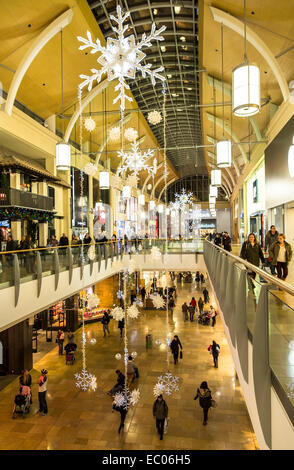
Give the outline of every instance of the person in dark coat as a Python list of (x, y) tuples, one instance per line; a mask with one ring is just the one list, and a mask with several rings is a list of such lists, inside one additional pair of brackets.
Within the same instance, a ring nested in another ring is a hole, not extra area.
[(108, 335), (110, 335), (109, 326), (108, 326), (110, 321), (110, 317), (108, 313), (108, 312), (105, 311), (102, 319), (101, 322), (103, 326), (103, 329), (104, 337), (106, 337), (106, 330), (108, 333)]
[(92, 239), (89, 234), (90, 233), (86, 233), (85, 237), (84, 238), (83, 243), (84, 245), (88, 245), (91, 244)]
[[(265, 261), (263, 253), (260, 245), (256, 238), (256, 237), (253, 233), (249, 233), (248, 240), (243, 243), (241, 250), (240, 256), (241, 258), (246, 260), (250, 263), (258, 267), (259, 267), (260, 261), (261, 261), (263, 265), (265, 265)], [(251, 271), (250, 273), (249, 271), (249, 276), (253, 279), (255, 279), (256, 275), (256, 273)], [(253, 283), (254, 282), (250, 282), (253, 288), (255, 287)]]
[(208, 351), (211, 352), (212, 356), (213, 356), (214, 366), (216, 368), (218, 368), (218, 357), (220, 352), (220, 348), (219, 344), (218, 344), (213, 340), (212, 344), (208, 347)]
[(174, 364), (177, 364), (178, 360), (179, 350), (179, 348), (183, 349), (180, 341), (177, 335), (175, 335), (174, 338), (171, 343), (170, 346), (174, 359)]
[(288, 274), (288, 265), (292, 258), (292, 249), (289, 243), (285, 241), (285, 235), (281, 233), (278, 236), (278, 241), (272, 244), (269, 250), (269, 255), (272, 260), (272, 265), (277, 267), (278, 278), (284, 280), (285, 280)]
[(163, 438), (164, 428), (164, 424), (165, 420), (168, 416), (168, 407), (162, 395), (159, 395), (155, 401), (153, 405), (153, 416), (156, 420), (156, 424), (157, 430), (160, 436), (160, 440), (164, 439)]
[(107, 393), (110, 395), (114, 395), (119, 392), (122, 391), (125, 385), (125, 377), (119, 369), (118, 369), (115, 371), (117, 375), (117, 381), (113, 388)]
[(205, 287), (203, 291), (204, 299), (204, 303), (206, 303), (204, 304), (209, 303), (209, 293), (207, 289)]
[(214, 243), (218, 246), (221, 246), (222, 238), (221, 240), (221, 236), (218, 232), (215, 237)]
[(202, 298), (200, 297), (198, 301), (199, 314), (202, 315), (203, 311), (204, 303)]
[(114, 404), (112, 409), (120, 413), (121, 418), (120, 425), (118, 429), (118, 430), (119, 435), (121, 431), (124, 427), (124, 424), (126, 416), (128, 411), (128, 407), (126, 406), (127, 407), (122, 406), (118, 406)]
[(120, 330), (120, 337), (122, 338), (124, 326), (125, 323), (124, 318), (123, 319), (118, 321), (118, 327)]
[(60, 237), (59, 246), (68, 246), (69, 244), (68, 236), (67, 238), (66, 236), (63, 232), (61, 239)]
[(142, 302), (144, 303), (146, 295), (146, 290), (144, 286), (143, 286), (140, 293), (141, 293)]
[(231, 239), (228, 233), (226, 231), (223, 236), (223, 248), (227, 251), (232, 251), (231, 244)]
[(197, 390), (195, 395), (194, 400), (197, 400), (199, 397), (199, 403), (203, 410), (203, 417), (204, 415), (203, 425), (206, 425), (208, 420), (208, 411), (209, 409), (212, 405), (212, 398), (210, 389), (209, 389), (206, 381), (203, 381), (200, 386)]

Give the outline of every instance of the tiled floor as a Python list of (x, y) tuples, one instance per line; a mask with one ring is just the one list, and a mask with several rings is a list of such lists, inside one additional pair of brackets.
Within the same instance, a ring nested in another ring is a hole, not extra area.
[[(184, 357), (176, 367), (171, 361), (170, 369), (180, 377), (180, 391), (171, 397), (165, 396), (169, 407), (170, 427), (163, 441), (159, 440), (152, 415), (153, 389), (159, 375), (166, 371), (166, 328), (165, 311), (143, 311), (139, 319), (128, 322), (129, 351), (137, 351), (138, 357), (136, 361), (139, 368), (140, 377), (136, 385), (140, 388), (141, 398), (137, 406), (129, 410), (123, 434), (118, 436), (119, 414), (112, 411), (112, 399), (104, 393), (115, 383), (115, 368), (123, 368), (122, 361), (117, 361), (113, 356), (118, 352), (123, 353), (123, 343), (119, 336), (119, 331), (115, 322), (111, 321), (110, 327), (111, 335), (103, 339), (101, 323), (86, 326), (87, 339), (96, 338), (96, 344), (87, 343), (87, 369), (96, 375), (99, 388), (96, 392), (79, 392), (75, 386), (74, 373), (81, 370), (81, 353), (77, 352), (77, 360), (74, 366), (65, 366), (65, 357), (59, 357), (56, 347), (39, 361), (32, 372), (33, 382), (33, 403), (30, 413), (24, 418), (11, 419), (12, 406), (18, 383), (16, 380), (0, 392), (0, 449), (62, 449), (66, 450), (107, 449), (256, 449), (257, 445), (239, 384), (236, 378), (233, 364), (219, 316), (215, 328), (183, 321), (181, 306), (184, 300), (190, 300), (193, 293), (198, 298), (201, 293), (196, 291), (194, 284), (179, 285), (177, 302), (173, 317), (169, 316), (169, 331), (173, 334), (178, 334), (183, 345)], [(210, 410), (208, 425), (202, 426), (202, 411), (198, 403), (193, 400), (196, 389), (203, 380), (207, 380), (218, 407)], [(48, 370), (48, 400), (49, 414), (44, 417), (37, 415), (37, 387), (36, 383), (40, 370), (45, 366)], [(221, 350), (218, 369), (214, 368), (207, 347), (214, 338), (220, 344)], [(153, 348), (146, 351), (145, 336), (148, 332), (153, 335)], [(163, 342), (159, 347), (154, 344), (157, 338)], [(80, 332), (76, 335), (79, 342)]]

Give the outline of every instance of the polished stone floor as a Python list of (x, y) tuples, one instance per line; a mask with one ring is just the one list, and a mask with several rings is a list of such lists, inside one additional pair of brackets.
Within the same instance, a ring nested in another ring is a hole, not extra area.
[[(96, 344), (87, 343), (87, 369), (98, 377), (98, 389), (94, 392), (81, 392), (75, 387), (74, 374), (81, 370), (81, 351), (77, 352), (77, 361), (73, 366), (65, 365), (65, 356), (59, 356), (56, 347), (34, 365), (33, 376), (33, 403), (29, 415), (12, 420), (13, 400), (17, 390), (17, 379), (0, 392), (0, 449), (38, 450), (42, 449), (67, 450), (111, 449), (225, 449), (257, 449), (257, 444), (240, 387), (235, 374), (233, 363), (219, 316), (215, 328), (183, 321), (181, 305), (193, 295), (198, 299), (201, 291), (193, 284), (178, 285), (178, 296), (173, 318), (169, 313), (168, 327), (170, 333), (179, 335), (183, 348), (183, 359), (175, 367), (171, 360), (170, 371), (180, 377), (180, 390), (171, 397), (165, 396), (169, 409), (170, 424), (168, 432), (160, 442), (152, 415), (153, 389), (158, 376), (167, 371), (166, 338), (166, 317), (164, 311), (143, 311), (139, 319), (130, 321), (128, 329), (129, 350), (139, 353), (136, 361), (141, 376), (134, 385), (141, 390), (141, 398), (136, 407), (130, 409), (127, 416), (124, 433), (118, 435), (119, 414), (112, 411), (112, 399), (105, 393), (115, 382), (115, 368), (123, 368), (122, 361), (117, 361), (114, 356), (118, 352), (123, 353), (123, 345), (116, 322), (110, 321), (110, 337), (103, 338), (101, 323), (86, 326), (87, 339), (96, 338)], [(207, 381), (218, 407), (210, 410), (207, 427), (202, 425), (202, 411), (198, 402), (193, 400), (196, 389), (203, 380)], [(43, 366), (48, 369), (48, 401), (49, 414), (43, 417), (37, 414), (37, 379)], [(221, 345), (218, 370), (213, 367), (212, 358), (206, 350), (214, 338)], [(146, 350), (145, 336), (149, 332), (153, 337), (153, 348)], [(154, 345), (156, 338), (163, 343), (159, 346)], [(80, 345), (80, 331), (76, 340)]]

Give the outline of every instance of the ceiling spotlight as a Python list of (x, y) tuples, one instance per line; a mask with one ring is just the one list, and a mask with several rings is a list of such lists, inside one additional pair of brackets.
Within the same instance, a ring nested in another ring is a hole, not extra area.
[(179, 95), (175, 93), (172, 93), (173, 98), (174, 97), (178, 97)]
[(181, 6), (174, 6), (174, 10), (176, 14), (179, 14), (181, 11)]
[(166, 46), (160, 46), (162, 52), (165, 52), (166, 50)]
[(192, 91), (192, 88), (190, 87), (186, 89), (189, 91)]
[(185, 36), (181, 36), (180, 39), (182, 42), (186, 42), (186, 40)]
[(156, 9), (154, 9), (153, 12), (154, 15), (157, 15), (158, 14), (158, 10)]
[(167, 78), (172, 78), (172, 75), (171, 74), (167, 74)]

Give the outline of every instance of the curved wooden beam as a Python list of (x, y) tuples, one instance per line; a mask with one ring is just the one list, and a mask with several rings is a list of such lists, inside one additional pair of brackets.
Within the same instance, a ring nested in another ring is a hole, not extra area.
[(176, 181), (177, 178), (175, 177), (173, 178), (168, 182), (164, 186), (159, 195), (158, 199), (160, 202), (163, 193), (166, 188), (168, 188), (169, 185), (175, 181)]
[[(231, 192), (233, 191), (233, 187), (234, 187), (236, 183), (230, 170), (226, 167), (222, 168), (220, 169), (222, 170), (226, 171), (227, 174), (231, 181), (232, 185), (230, 183), (230, 188)], [(215, 154), (211, 153), (213, 152), (208, 152), (208, 155), (210, 158), (211, 163), (215, 163)], [(221, 168), (216, 167), (218, 166), (215, 167), (219, 169)]]
[(53, 21), (38, 35), (32, 43), (28, 50), (27, 50), (18, 66), (11, 83), (9, 89), (5, 106), (5, 112), (11, 116), (13, 108), (14, 103), (19, 87), (26, 72), (31, 64), (42, 48), (46, 45), (48, 41), (71, 22), (73, 17), (73, 10), (69, 9), (63, 13), (57, 18)]
[(100, 83), (89, 92), (84, 98), (81, 102), (81, 109), (78, 108), (73, 114), (67, 126), (64, 137), (64, 142), (68, 142), (69, 139), (74, 126), (81, 113), (86, 106), (100, 93), (109, 86), (110, 82), (106, 79), (104, 81)]
[[(250, 42), (261, 55), (265, 60), (274, 74), (279, 84), (283, 97), (286, 102), (290, 95), (288, 85), (281, 68), (279, 64), (271, 51), (260, 37), (247, 25), (246, 28), (246, 37), (248, 42)], [(244, 26), (243, 22), (236, 18), (232, 15), (225, 12), (215, 7), (209, 6), (210, 11), (213, 18), (215, 22), (221, 23), (237, 33), (243, 37), (244, 37)]]
[(155, 195), (155, 190), (158, 185), (165, 177), (164, 173), (157, 181), (154, 186), (151, 194), (151, 198), (153, 199)]

